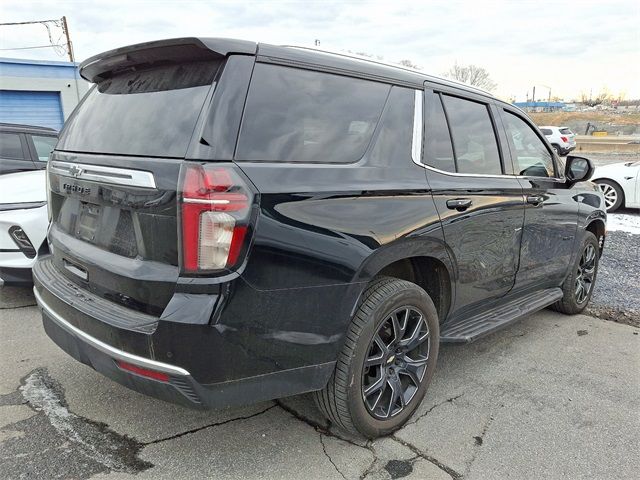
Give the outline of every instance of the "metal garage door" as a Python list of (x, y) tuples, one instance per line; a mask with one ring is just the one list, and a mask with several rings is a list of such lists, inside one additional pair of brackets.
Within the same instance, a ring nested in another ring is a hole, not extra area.
[(64, 122), (59, 92), (31, 91), (0, 90), (0, 122), (42, 126), (54, 128), (60, 130)]

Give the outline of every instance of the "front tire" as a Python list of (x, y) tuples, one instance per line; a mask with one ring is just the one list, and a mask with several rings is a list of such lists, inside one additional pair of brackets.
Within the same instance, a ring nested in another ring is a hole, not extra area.
[(410, 282), (388, 277), (381, 277), (373, 282), (364, 293), (362, 302), (351, 322), (333, 374), (325, 388), (314, 395), (317, 406), (333, 423), (350, 432), (372, 438), (390, 434), (405, 424), (421, 403), (435, 370), (439, 346), (439, 326), (437, 312), (429, 295), (420, 287)]
[(586, 307), (592, 295), (596, 279), (599, 262), (599, 245), (596, 237), (593, 233), (586, 231), (576, 261), (569, 276), (564, 280), (563, 288), (564, 297), (552, 305), (553, 309), (565, 314), (577, 314), (582, 312)]

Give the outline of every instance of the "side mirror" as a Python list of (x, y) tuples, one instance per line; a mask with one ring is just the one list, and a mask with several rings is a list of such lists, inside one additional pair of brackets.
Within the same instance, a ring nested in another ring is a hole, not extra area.
[(566, 157), (565, 174), (566, 181), (569, 186), (573, 186), (575, 183), (589, 180), (592, 176), (594, 172), (594, 167), (591, 161), (587, 158), (574, 156), (570, 155)]

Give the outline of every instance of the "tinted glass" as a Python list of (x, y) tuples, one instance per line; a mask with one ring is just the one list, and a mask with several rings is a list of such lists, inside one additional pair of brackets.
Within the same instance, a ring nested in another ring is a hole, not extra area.
[(542, 128), (541, 131), (544, 135), (552, 135), (552, 131), (553, 130), (549, 129)]
[(32, 135), (32, 139), (37, 153), (37, 157), (39, 161), (47, 162), (50, 154), (53, 150), (57, 142), (57, 137)]
[(505, 111), (504, 117), (508, 140), (510, 143), (512, 151), (515, 155), (515, 167), (518, 174), (522, 175), (544, 177), (550, 177), (554, 176), (554, 171), (552, 155), (530, 125), (520, 118), (509, 112)]
[(559, 130), (561, 134), (566, 135), (571, 135), (574, 133), (568, 128), (562, 128)]
[(0, 133), (0, 157), (10, 159), (24, 159), (24, 156), (21, 143), (20, 138), (18, 134), (10, 133)]
[(425, 164), (441, 170), (452, 172), (456, 172), (452, 144), (442, 103), (439, 95), (432, 92), (427, 94), (426, 107), (425, 146)]
[(256, 64), (246, 104), (236, 155), (238, 160), (259, 161), (305, 162), (354, 162), (362, 157), (370, 141), (386, 100), (390, 87), (384, 84), (330, 74), (264, 64)]
[(412, 164), (411, 153), (413, 130), (415, 91), (407, 88), (393, 87), (390, 94), (375, 137), (373, 146), (368, 157), (370, 165), (378, 165), (383, 166), (392, 165), (399, 166)]
[(150, 69), (123, 73), (100, 83), (92, 90), (68, 123), (62, 134), (58, 148), (62, 150), (84, 152), (141, 155), (169, 157), (184, 157), (198, 117), (219, 64), (215, 62), (196, 62), (173, 65), (167, 65)]
[(450, 96), (442, 95), (452, 133), (458, 170), (459, 173), (480, 174), (501, 174), (502, 170), (496, 138), (487, 106), (483, 104)]

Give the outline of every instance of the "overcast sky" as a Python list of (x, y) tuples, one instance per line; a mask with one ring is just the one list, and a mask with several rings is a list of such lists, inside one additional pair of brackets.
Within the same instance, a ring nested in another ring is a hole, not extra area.
[[(498, 85), (495, 93), (504, 98), (514, 96), (521, 101), (536, 85), (536, 97), (547, 97), (549, 86), (553, 95), (570, 99), (592, 91), (594, 95), (605, 88), (615, 95), (623, 94), (628, 98), (640, 98), (640, 2), (628, 0), (612, 1), (599, 0), (517, 1), (365, 1), (171, 1), (58, 1), (42, 2), (2, 0), (0, 7), (0, 23), (67, 17), (77, 60), (120, 46), (156, 39), (184, 36), (232, 37), (278, 44), (313, 45), (318, 38), (321, 48), (338, 51), (368, 52), (389, 62), (410, 59), (427, 73), (440, 75), (456, 62), (460, 64), (472, 63), (486, 68)], [(11, 48), (47, 45), (49, 40), (44, 26), (0, 26), (0, 56), (39, 59), (62, 59), (53, 49), (5, 50)], [(54, 41), (60, 36), (61, 31), (53, 29)]]

